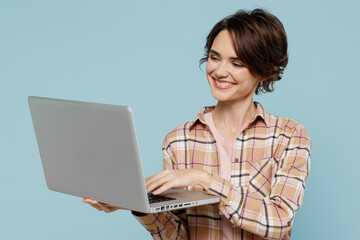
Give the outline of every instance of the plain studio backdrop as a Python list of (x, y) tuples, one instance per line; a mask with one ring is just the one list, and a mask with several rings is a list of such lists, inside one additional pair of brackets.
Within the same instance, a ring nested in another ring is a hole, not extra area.
[(0, 239), (35, 239), (39, 240), (86, 239), (151, 239), (150, 235), (126, 210), (108, 214), (100, 212), (81, 202), (79, 198), (54, 192), (47, 189), (27, 102), (29, 95), (132, 106), (134, 113), (145, 177), (162, 170), (162, 158), (161, 145), (166, 134), (181, 123), (195, 118), (201, 107), (215, 104), (205, 76), (205, 64), (199, 69), (199, 60), (203, 55), (206, 36), (217, 21), (239, 9), (264, 8), (278, 17), (283, 23), (288, 34), (289, 48), (289, 63), (281, 81), (276, 83), (274, 92), (255, 97), (269, 112), (277, 116), (293, 118), (305, 126), (312, 138), (312, 168), (308, 179), (302, 209), (296, 214), (292, 240), (313, 239), (354, 239), (358, 232), (360, 212), (359, 207), (359, 131), (357, 127), (360, 116), (358, 103), (359, 89), (359, 47), (360, 37), (359, 28), (360, 16), (358, 12), (360, 5), (357, 1), (252, 1), (208, 1), (202, 0), (162, 1), (158, 0), (96, 1), (75, 0), (59, 1), (10, 1), (0, 0), (0, 184)]

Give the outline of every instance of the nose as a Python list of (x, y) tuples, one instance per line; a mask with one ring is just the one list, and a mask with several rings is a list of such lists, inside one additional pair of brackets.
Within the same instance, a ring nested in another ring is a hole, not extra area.
[(223, 62), (221, 64), (220, 63), (216, 69), (215, 74), (216, 78), (225, 78), (227, 77), (229, 73), (227, 69), (226, 64), (227, 63)]

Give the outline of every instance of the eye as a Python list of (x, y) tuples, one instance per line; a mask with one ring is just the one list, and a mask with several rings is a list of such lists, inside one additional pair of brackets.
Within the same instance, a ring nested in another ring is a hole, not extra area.
[(211, 60), (216, 61), (218, 61), (220, 59), (216, 57), (217, 56), (211, 55), (209, 56)]
[(246, 67), (240, 63), (236, 62), (233, 62), (233, 66), (237, 67), (235, 68), (239, 68)]

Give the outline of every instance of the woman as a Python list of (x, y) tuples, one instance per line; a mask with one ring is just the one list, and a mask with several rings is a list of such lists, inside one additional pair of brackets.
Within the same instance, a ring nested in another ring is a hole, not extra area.
[[(289, 239), (295, 213), (301, 206), (306, 181), (310, 168), (310, 138), (305, 128), (295, 121), (274, 116), (266, 112), (260, 104), (253, 101), (253, 95), (262, 92), (272, 92), (274, 82), (280, 80), (282, 73), (288, 62), (287, 51), (287, 37), (282, 24), (276, 17), (261, 9), (256, 9), (250, 12), (239, 11), (216, 24), (208, 36), (205, 48), (206, 54), (201, 63), (207, 62), (206, 74), (214, 98), (218, 100), (217, 105), (203, 108), (195, 119), (179, 126), (168, 134), (163, 142), (164, 166), (165, 170), (146, 179), (147, 191), (157, 195), (170, 188), (186, 188), (196, 191), (201, 191), (220, 196), (220, 203), (154, 214), (133, 213), (138, 220), (152, 235), (155, 239)], [(91, 198), (82, 200), (101, 210), (110, 212), (120, 208), (97, 202)]]

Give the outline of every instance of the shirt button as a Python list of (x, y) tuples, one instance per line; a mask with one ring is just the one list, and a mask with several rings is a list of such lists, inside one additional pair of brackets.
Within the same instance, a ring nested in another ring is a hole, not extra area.
[(235, 158), (235, 162), (239, 162), (239, 159), (237, 158)]

